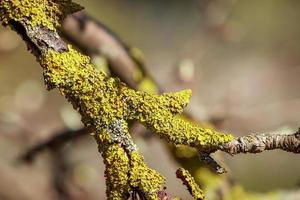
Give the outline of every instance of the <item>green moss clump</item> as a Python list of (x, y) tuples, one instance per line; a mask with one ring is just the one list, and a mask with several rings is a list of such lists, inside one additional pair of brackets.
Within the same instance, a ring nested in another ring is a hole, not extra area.
[(54, 31), (58, 27), (60, 26), (62, 20), (69, 14), (73, 13), (82, 9), (82, 7), (74, 3), (70, 0), (0, 0), (0, 11), (1, 15), (0, 17), (0, 21), (2, 21), (4, 25), (7, 25), (10, 20), (18, 21), (22, 21), (28, 23), (33, 27), (38, 26), (43, 26), (49, 29)]

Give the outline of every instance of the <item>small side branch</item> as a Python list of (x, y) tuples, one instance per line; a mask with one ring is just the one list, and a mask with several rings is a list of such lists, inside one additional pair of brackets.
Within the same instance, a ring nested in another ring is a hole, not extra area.
[(283, 134), (267, 134), (249, 135), (236, 138), (235, 139), (220, 146), (219, 150), (223, 151), (232, 155), (233, 155), (241, 153), (260, 153), (264, 151), (269, 150), (280, 149), (288, 152), (299, 153), (300, 153), (300, 127), (299, 129), (296, 133), (287, 135)]
[(242, 153), (261, 153), (268, 150), (273, 150), (278, 149), (298, 154), (300, 151), (300, 127), (297, 132), (293, 134), (262, 134), (252, 135), (252, 134), (244, 136), (238, 137), (229, 142), (225, 143), (221, 145), (216, 149), (212, 149), (209, 151), (203, 151), (199, 150), (199, 156), (200, 160), (210, 167), (214, 172), (221, 174), (226, 173), (226, 169), (219, 165), (210, 155), (212, 153), (219, 150), (227, 153), (233, 156), (234, 155)]
[(194, 179), (188, 171), (183, 168), (179, 168), (176, 172), (176, 174), (177, 178), (181, 179), (183, 183), (187, 188), (190, 193), (193, 197), (194, 199), (199, 200), (206, 200), (205, 196), (203, 192), (197, 184)]

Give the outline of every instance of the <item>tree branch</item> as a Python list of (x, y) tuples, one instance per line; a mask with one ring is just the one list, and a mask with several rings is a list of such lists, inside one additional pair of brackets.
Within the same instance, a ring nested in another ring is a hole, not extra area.
[(176, 174), (177, 178), (181, 179), (184, 185), (186, 185), (186, 186), (188, 190), (195, 200), (206, 200), (205, 196), (203, 192), (195, 182), (194, 178), (192, 177), (188, 171), (182, 168), (179, 168), (176, 172)]
[[(132, 90), (118, 79), (107, 77), (105, 73), (96, 71), (89, 58), (81, 54), (65, 43), (60, 37), (56, 30), (66, 14), (74, 12), (79, 7), (68, 0), (59, 1), (35, 0), (25, 0), (21, 2), (17, 0), (1, 0), (0, 5), (1, 20), (4, 25), (8, 25), (20, 34), (26, 42), (29, 48), (36, 57), (43, 69), (45, 83), (49, 90), (57, 88), (82, 116), (82, 121), (87, 129), (94, 133), (94, 137), (98, 144), (98, 148), (103, 157), (106, 168), (105, 172), (107, 188), (107, 199), (127, 199), (135, 188), (142, 192), (146, 199), (158, 199), (164, 183), (164, 178), (157, 172), (147, 166), (132, 140), (128, 130), (128, 121), (135, 120), (143, 124), (174, 145), (185, 145), (196, 148), (201, 152), (213, 152), (219, 149), (222, 150), (222, 146), (235, 140), (233, 136), (199, 126), (186, 121), (178, 116), (189, 102), (191, 91), (187, 90), (175, 93), (167, 93), (160, 95), (156, 95), (145, 92)], [(270, 148), (282, 148), (286, 150), (285, 145), (273, 139), (269, 143)], [(252, 139), (248, 143), (253, 147)], [(295, 152), (299, 152), (299, 144)], [(247, 146), (244, 142), (240, 147)]]
[(227, 143), (220, 145), (219, 150), (226, 152), (232, 155), (238, 154), (241, 153), (260, 153), (267, 150), (271, 150), (278, 149), (283, 150), (288, 152), (299, 153), (300, 153), (300, 128), (296, 133), (287, 135), (285, 134), (265, 134), (249, 135), (236, 138), (233, 140)]

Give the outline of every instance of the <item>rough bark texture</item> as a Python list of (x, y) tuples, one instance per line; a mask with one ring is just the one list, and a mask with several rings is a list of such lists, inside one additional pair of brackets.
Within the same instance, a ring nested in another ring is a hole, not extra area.
[(264, 134), (250, 135), (239, 137), (228, 143), (226, 143), (220, 146), (220, 150), (228, 153), (232, 155), (238, 154), (241, 153), (260, 153), (264, 151), (269, 150), (280, 149), (288, 152), (299, 153), (300, 153), (300, 128), (296, 133), (287, 135), (285, 134)]

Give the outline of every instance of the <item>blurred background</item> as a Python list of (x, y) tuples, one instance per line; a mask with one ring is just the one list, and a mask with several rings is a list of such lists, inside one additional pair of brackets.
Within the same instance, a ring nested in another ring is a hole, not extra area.
[[(140, 49), (145, 54), (146, 68), (155, 80), (167, 91), (176, 91), (186, 88), (193, 89), (193, 95), (188, 109), (198, 121), (218, 121), (218, 129), (238, 135), (253, 133), (272, 132), (293, 133), (300, 125), (300, 1), (288, 0), (163, 0), (109, 0), (76, 1), (85, 7), (87, 13), (108, 26), (127, 43)], [(66, 128), (75, 129), (81, 127), (80, 118), (57, 90), (48, 92), (43, 83), (42, 70), (19, 37), (9, 29), (1, 27), (0, 34), (0, 199), (58, 199), (53, 183), (60, 182), (53, 175), (61, 163), (53, 158), (52, 154), (45, 152), (38, 156), (32, 164), (24, 165), (17, 162), (18, 156), (31, 146)], [(247, 190), (264, 192), (282, 189), (292, 189), (300, 186), (300, 161), (299, 156), (280, 151), (273, 151), (255, 155), (240, 155), (233, 157), (224, 155), (226, 163), (234, 179), (241, 183)], [(62, 150), (69, 167), (66, 173), (67, 185), (77, 199), (105, 199), (105, 185), (102, 160), (97, 151), (97, 146), (91, 136), (68, 143)], [(136, 142), (149, 165), (167, 177), (167, 191), (186, 199), (191, 198), (174, 174), (179, 165), (167, 152), (164, 145), (156, 138), (147, 141), (137, 137)]]

